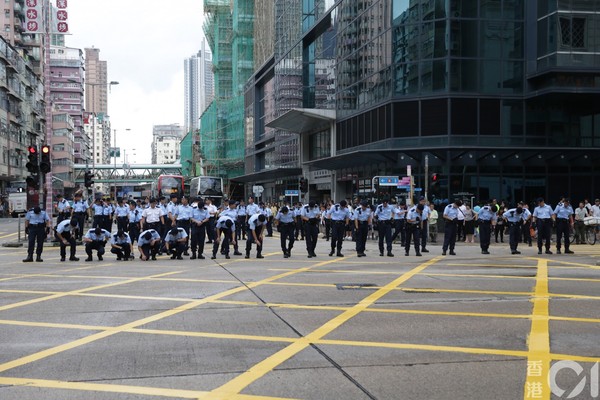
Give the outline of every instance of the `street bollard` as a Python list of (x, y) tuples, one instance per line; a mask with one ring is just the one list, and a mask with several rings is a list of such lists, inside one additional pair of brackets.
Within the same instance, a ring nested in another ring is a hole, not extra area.
[(21, 240), (21, 218), (22, 214), (19, 213), (18, 216), (18, 241), (20, 244)]

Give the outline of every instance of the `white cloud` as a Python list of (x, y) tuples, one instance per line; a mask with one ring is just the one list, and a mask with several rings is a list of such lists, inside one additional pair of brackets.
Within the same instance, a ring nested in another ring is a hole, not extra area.
[(119, 85), (114, 85), (108, 99), (108, 109), (113, 128), (117, 129), (117, 145), (124, 148), (130, 162), (150, 163), (150, 145), (152, 138), (152, 126), (159, 124), (183, 123), (183, 60), (198, 52), (203, 37), (202, 26), (204, 18), (201, 0), (160, 1), (156, 0), (135, 1), (121, 0), (79, 0), (69, 2), (69, 24), (71, 35), (66, 38), (66, 46), (78, 48), (95, 47), (100, 49), (100, 58), (108, 63), (108, 81), (118, 81)]

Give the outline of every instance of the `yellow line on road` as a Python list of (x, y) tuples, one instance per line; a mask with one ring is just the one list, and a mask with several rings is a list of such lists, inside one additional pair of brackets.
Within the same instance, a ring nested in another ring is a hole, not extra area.
[(0, 239), (3, 239), (9, 237), (14, 236), (18, 234), (18, 232), (14, 232), (14, 233), (7, 234), (2, 236), (0, 236)]
[(402, 283), (408, 280), (421, 271), (439, 261), (441, 257), (436, 257), (403, 274), (377, 291), (364, 298), (360, 302), (334, 318), (312, 332), (255, 365), (245, 372), (239, 375), (218, 388), (212, 391), (210, 395), (200, 397), (203, 399), (227, 399), (239, 393), (251, 384), (265, 375), (269, 372), (306, 348), (312, 343), (322, 339), (327, 335), (372, 305)]
[(535, 292), (533, 299), (533, 307), (531, 327), (528, 339), (527, 372), (524, 390), (524, 399), (535, 399), (550, 400), (550, 389), (548, 383), (549, 371), (551, 358), (550, 353), (549, 310), (548, 277), (548, 267), (547, 260), (539, 258), (538, 262)]
[[(59, 298), (67, 296), (74, 295), (100, 289), (127, 284), (142, 280), (148, 278), (146, 277), (142, 278), (138, 278), (97, 286), (85, 288), (73, 291), (65, 292), (58, 293), (47, 296), (11, 304), (0, 306), (0, 311), (3, 311), (19, 307)], [(155, 276), (163, 276), (180, 273), (182, 271), (176, 271), (174, 272), (170, 272), (157, 275)]]
[[(311, 268), (316, 268), (323, 265), (341, 260), (335, 259), (316, 264), (296, 270), (273, 276), (260, 281), (249, 283), (245, 286), (240, 286), (197, 300), (176, 307), (150, 316), (103, 331), (60, 345), (7, 362), (0, 365), (0, 372), (2, 372), (37, 361), (96, 341), (126, 331), (163, 319), (211, 302), (261, 285), (299, 273), (303, 272)], [(99, 287), (84, 289), (75, 292), (75, 293), (87, 290), (95, 290), (102, 287), (119, 285), (116, 283)], [(64, 294), (56, 297), (67, 295), (72, 292), (68, 292)], [(163, 275), (178, 273), (180, 272), (171, 272)]]
[[(189, 390), (164, 388), (141, 386), (106, 384), (79, 382), (70, 382), (53, 380), (22, 378), (4, 378), (0, 377), (0, 384), (4, 385), (30, 387), (34, 387), (50, 389), (59, 389), (111, 393), (125, 393), (129, 394), (162, 397), (191, 399), (195, 399), (206, 394), (208, 392)], [(253, 400), (257, 399), (264, 400), (292, 400), (282, 398), (262, 396), (244, 395), (237, 395), (232, 400)]]

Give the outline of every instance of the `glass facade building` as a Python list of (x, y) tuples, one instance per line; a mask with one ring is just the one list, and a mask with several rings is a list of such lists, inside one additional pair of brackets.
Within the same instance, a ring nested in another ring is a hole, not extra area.
[[(404, 176), (409, 165), (419, 187), (426, 185), (425, 166), (427, 159), (428, 171), (442, 174), (441, 187), (433, 195), (443, 199), (467, 195), (483, 199), (493, 197), (511, 202), (543, 196), (554, 204), (562, 194), (578, 199), (600, 196), (600, 0), (331, 0), (279, 0), (274, 2), (275, 40), (272, 59), (256, 71), (246, 88), (246, 182), (274, 181), (273, 196), (295, 184), (301, 172), (331, 170), (330, 195), (338, 200), (370, 189), (372, 177), (385, 175)], [(331, 110), (335, 116), (332, 125), (318, 123), (319, 118), (302, 118), (293, 110)], [(310, 182), (310, 197), (320, 199), (328, 195), (326, 186), (317, 187)], [(270, 170), (278, 171), (272, 179), (265, 172)]]

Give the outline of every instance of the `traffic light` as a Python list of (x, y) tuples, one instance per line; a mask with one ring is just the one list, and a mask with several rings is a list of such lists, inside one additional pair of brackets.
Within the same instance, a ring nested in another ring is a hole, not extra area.
[(301, 177), (299, 181), (300, 191), (303, 193), (307, 193), (308, 191), (308, 181), (306, 178), (302, 177)]
[(441, 177), (439, 173), (432, 173), (431, 176), (431, 180), (430, 185), (432, 190), (436, 190), (439, 189)]
[(39, 166), (38, 162), (39, 162), (38, 152), (36, 146), (29, 146), (28, 149), (28, 161), (26, 164), (27, 171), (33, 174), (35, 174), (39, 172)]
[(39, 188), (39, 176), (38, 174), (34, 174), (32, 175), (27, 177), (26, 179), (26, 183), (28, 187), (34, 189), (34, 190), (38, 190)]
[(84, 182), (84, 184), (86, 188), (91, 188), (94, 183), (93, 179), (94, 175), (91, 171), (86, 171), (84, 177), (85, 184)]
[(40, 171), (45, 174), (51, 171), (50, 146), (46, 145), (43, 145), (41, 149), (41, 161), (39, 165)]

